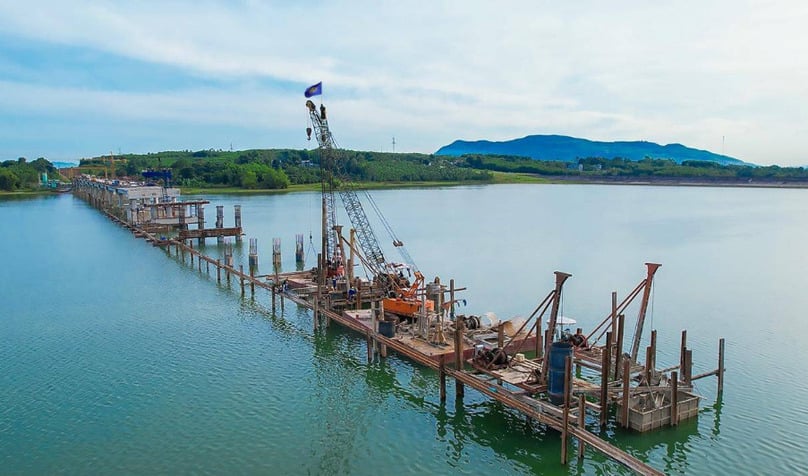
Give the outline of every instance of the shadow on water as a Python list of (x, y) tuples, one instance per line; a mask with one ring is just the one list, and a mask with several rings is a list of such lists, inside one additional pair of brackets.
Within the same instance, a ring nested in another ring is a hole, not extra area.
[(713, 415), (713, 423), (710, 434), (713, 439), (717, 439), (720, 435), (721, 416), (723, 408), (723, 394), (718, 394), (716, 401), (711, 405), (706, 406), (700, 409), (699, 415)]
[[(330, 444), (321, 446), (323, 452), (317, 456), (321, 470), (334, 473), (351, 472), (351, 462), (346, 458), (357, 450), (354, 446), (367, 425), (362, 422), (374, 417), (374, 409), (384, 408), (385, 402), (392, 397), (417, 412), (433, 418), (435, 423), (434, 440), (445, 445), (447, 459), (459, 467), (465, 458), (464, 447), (470, 443), (487, 447), (499, 455), (532, 469), (540, 463), (549, 446), (555, 456), (561, 448), (556, 434), (493, 401), (468, 391), (464, 403), (453, 399), (451, 378), (447, 384), (449, 390), (446, 404), (438, 401), (438, 373), (430, 369), (418, 367), (394, 355), (367, 364), (366, 340), (334, 323), (311, 332), (312, 312), (296, 305), (285, 307), (285, 313), (273, 312), (260, 303), (245, 297), (241, 307), (263, 317), (280, 334), (304, 339), (312, 344), (312, 385), (305, 386), (314, 390), (306, 397), (326, 407), (319, 423), (328, 436)], [(357, 385), (355, 379), (360, 379), (365, 385)]]

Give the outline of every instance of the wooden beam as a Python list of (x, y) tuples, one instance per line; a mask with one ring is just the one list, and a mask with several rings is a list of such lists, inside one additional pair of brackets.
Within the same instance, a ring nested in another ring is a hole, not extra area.
[(623, 428), (628, 428), (629, 422), (629, 397), (630, 393), (629, 389), (630, 381), (630, 359), (623, 359), (622, 384), (623, 390), (621, 416), (621, 424)]
[(671, 409), (670, 426), (678, 426), (678, 372), (672, 372), (671, 377)]
[(625, 315), (621, 313), (618, 317), (618, 328), (616, 350), (615, 363), (614, 380), (619, 380), (620, 378), (621, 365), (620, 364), (622, 358), (623, 352), (624, 335), (625, 321)]
[[(463, 370), (463, 323), (462, 319), (457, 319), (454, 312), (455, 300), (455, 292), (454, 279), (450, 279), (450, 316), (454, 322), (455, 328), (454, 344), (455, 360), (455, 370)], [(456, 388), (456, 398), (462, 400), (464, 393), (463, 383), (455, 378)]]
[(725, 349), (725, 338), (720, 338), (719, 343), (718, 370), (717, 376), (718, 378), (718, 389), (717, 389), (719, 396), (723, 391), (723, 386), (725, 369), (724, 365)]
[(240, 285), (241, 290), (241, 294), (243, 297), (245, 293), (244, 276), (243, 269), (243, 265), (239, 265)]
[[(600, 423), (601, 427), (605, 427), (607, 422), (608, 404), (608, 388), (610, 372), (609, 367), (611, 359), (610, 357), (610, 353), (605, 350), (602, 352), (601, 373), (600, 404), (601, 405), (600, 418)], [(612, 334), (609, 331), (606, 335), (606, 348), (609, 348)]]
[[(579, 394), (578, 417), (578, 427), (583, 430), (585, 430), (586, 404), (586, 399), (584, 394)], [(578, 440), (578, 459), (582, 460), (584, 455), (585, 445), (583, 439), (579, 437)]]
[(543, 344), (542, 321), (542, 316), (537, 317), (536, 328), (535, 355), (536, 359), (542, 357)]
[(611, 295), (611, 330), (612, 334), (616, 339), (617, 333), (618, 318), (617, 303), (617, 292), (613, 291)]
[(656, 263), (645, 263), (647, 268), (647, 276), (644, 281), (643, 294), (635, 330), (635, 333), (630, 355), (632, 360), (636, 361), (642, 336), (647, 309), (653, 282), (653, 278), (655, 273), (661, 265)]
[(719, 369), (717, 369), (710, 371), (695, 375), (696, 376), (691, 376), (690, 379), (692, 381), (698, 380), (706, 377), (713, 376), (718, 376), (719, 374)]
[(565, 356), (564, 385), (563, 389), (564, 393), (564, 403), (562, 420), (561, 441), (561, 464), (567, 464), (568, 460), (568, 436), (569, 414), (571, 386), (571, 368), (572, 360), (570, 356)]
[(682, 330), (681, 336), (680, 355), (680, 359), (679, 368), (684, 374), (685, 366), (685, 353), (687, 349), (687, 330)]
[(692, 380), (692, 350), (688, 349), (685, 353), (685, 373), (684, 380), (685, 384), (689, 386)]
[[(549, 318), (548, 329), (550, 332), (550, 340), (545, 343), (545, 356), (549, 355), (555, 330), (561, 298), (564, 282), (572, 275), (567, 273), (556, 271), (555, 274), (556, 279), (554, 293), (553, 291), (552, 300), (551, 313)], [(544, 359), (542, 363), (542, 383), (547, 383), (547, 378), (549, 367), (549, 359)]]

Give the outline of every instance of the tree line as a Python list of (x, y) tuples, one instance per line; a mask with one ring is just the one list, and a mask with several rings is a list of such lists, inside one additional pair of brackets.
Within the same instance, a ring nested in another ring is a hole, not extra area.
[[(660, 179), (692, 179), (721, 182), (808, 182), (808, 170), (798, 167), (726, 165), (705, 161), (685, 161), (679, 164), (672, 160), (648, 158), (638, 161), (619, 158), (583, 157), (576, 162), (542, 161), (521, 157), (472, 154), (456, 157), (409, 153), (390, 153), (342, 150), (340, 154), (338, 178), (361, 182), (484, 182), (493, 180), (493, 172), (525, 173), (540, 176), (605, 180), (627, 178)], [(170, 169), (176, 185), (206, 188), (231, 187), (250, 189), (284, 189), (293, 184), (310, 184), (320, 182), (319, 154), (317, 150), (259, 149), (243, 151), (203, 150), (199, 151), (169, 151), (145, 154), (130, 154), (82, 159), (79, 166), (82, 172), (102, 176), (141, 178), (141, 171)], [(58, 177), (58, 170), (48, 161), (42, 157), (30, 162), (23, 157), (0, 163), (0, 190), (10, 191), (36, 187), (42, 172)]]
[[(319, 155), (318, 151), (279, 149), (235, 151), (210, 150), (194, 151), (173, 151), (145, 154), (129, 154), (111, 157), (98, 157), (81, 160), (80, 167), (89, 173), (101, 175), (114, 173), (117, 177), (138, 177), (143, 170), (171, 169), (175, 184), (196, 187), (236, 187), (248, 189), (283, 189), (292, 184), (307, 184), (320, 182)], [(456, 165), (453, 159), (422, 154), (398, 154), (341, 150), (338, 178), (361, 182), (466, 181), (487, 181), (493, 177), (489, 171), (475, 170)]]
[(758, 166), (729, 164), (725, 165), (719, 163), (707, 161), (686, 160), (680, 164), (670, 159), (658, 159), (648, 158), (638, 161), (634, 161), (618, 157), (609, 159), (596, 157), (582, 158), (574, 162), (552, 161), (538, 161), (530, 158), (507, 156), (495, 156), (471, 154), (462, 156), (458, 159), (458, 163), (469, 168), (496, 171), (526, 173), (547, 176), (575, 176), (606, 179), (619, 177), (656, 179), (696, 179), (741, 181), (774, 181), (797, 182), (808, 181), (808, 170), (802, 167)]
[(0, 190), (5, 191), (12, 191), (35, 188), (39, 185), (41, 173), (47, 173), (52, 177), (58, 177), (58, 170), (48, 161), (41, 157), (29, 163), (25, 157), (21, 157), (16, 160), (7, 160), (0, 163)]

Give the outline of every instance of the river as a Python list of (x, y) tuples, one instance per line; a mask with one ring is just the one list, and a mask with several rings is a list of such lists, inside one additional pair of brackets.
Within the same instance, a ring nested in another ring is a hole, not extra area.
[[(447, 404), (439, 403), (437, 374), (395, 355), (367, 365), (364, 339), (336, 326), (313, 333), (311, 313), (290, 304), (274, 315), (267, 295), (242, 298), (237, 286), (217, 285), (215, 273), (201, 273), (128, 233), (75, 197), (64, 195), (0, 200), (4, 248), (0, 278), (0, 463), (3, 474), (188, 473), (346, 474), (609, 474), (629, 472), (590, 450), (583, 462), (559, 465), (560, 436), (471, 391), (460, 405), (449, 385)], [(609, 314), (612, 290), (624, 297), (645, 275), (644, 261), (660, 262), (646, 328), (658, 330), (660, 367), (678, 363), (680, 331), (687, 328), (696, 374), (716, 368), (718, 338), (726, 338), (726, 376), (723, 396), (718, 399), (714, 377), (696, 382), (702, 399), (700, 416), (678, 426), (640, 435), (609, 426), (604, 437), (670, 474), (792, 474), (808, 472), (808, 456), (801, 448), (808, 432), (808, 412), (800, 396), (807, 389), (806, 350), (808, 295), (803, 274), (808, 267), (808, 192), (803, 190), (577, 185), (496, 185), (375, 191), (372, 195), (428, 280), (436, 275), (466, 287), (464, 313), (495, 312), (501, 319), (528, 315), (554, 284), (553, 270), (569, 272), (562, 311), (588, 330)], [(232, 204), (242, 204), (246, 236), (258, 238), (262, 273), (270, 272), (272, 238), (281, 238), (284, 270), (294, 269), (294, 234), (305, 234), (308, 267), (315, 266), (312, 245), (319, 243), (319, 193), (207, 197), (209, 226), (215, 218), (215, 205), (225, 205), (225, 226), (233, 224)], [(247, 241), (236, 249), (236, 262), (246, 265)], [(381, 243), (391, 243), (380, 223), (373, 222)], [(221, 249), (210, 239), (204, 251), (220, 255)]]

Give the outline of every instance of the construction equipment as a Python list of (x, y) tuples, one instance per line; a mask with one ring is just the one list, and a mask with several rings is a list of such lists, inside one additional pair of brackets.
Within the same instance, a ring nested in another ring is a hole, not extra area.
[[(312, 127), (307, 129), (308, 137), (313, 132), (317, 140), (320, 157), (323, 224), (323, 236), (322, 247), (324, 254), (323, 259), (327, 277), (335, 278), (344, 276), (344, 252), (341, 245), (340, 234), (341, 227), (337, 224), (335, 202), (335, 189), (339, 194), (356, 236), (363, 258), (362, 262), (369, 268), (374, 280), (385, 292), (384, 311), (406, 316), (414, 316), (423, 307), (417, 296), (419, 289), (423, 286), (424, 278), (413, 262), (402, 241), (397, 237), (370, 195), (366, 192), (369, 202), (380, 218), (391, 237), (394, 245), (401, 253), (406, 264), (391, 263), (387, 261), (354, 186), (340, 171), (341, 166), (345, 163), (344, 154), (336, 145), (328, 124), (325, 106), (321, 104), (318, 108), (310, 99), (305, 103), (309, 113)], [(404, 276), (405, 269), (414, 280), (411, 284), (408, 278)]]
[(599, 340), (608, 330), (615, 331), (612, 327), (616, 317), (623, 312), (642, 291), (642, 296), (639, 308), (637, 320), (631, 348), (629, 356), (633, 362), (637, 361), (638, 354), (644, 328), (645, 320), (650, 299), (654, 276), (656, 272), (662, 265), (657, 263), (650, 263), (645, 263), (647, 270), (646, 277), (626, 296), (622, 302), (613, 309), (612, 313), (605, 318), (586, 338), (590, 342)]

